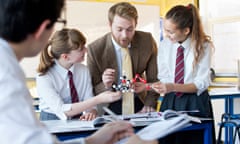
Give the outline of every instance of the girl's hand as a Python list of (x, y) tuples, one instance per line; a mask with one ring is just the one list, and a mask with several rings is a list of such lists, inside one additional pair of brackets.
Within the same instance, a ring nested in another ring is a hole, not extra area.
[(165, 85), (165, 83), (157, 82), (152, 84), (152, 89), (158, 93), (162, 96), (164, 96), (164, 94), (174, 91), (174, 84), (170, 83), (166, 83)]
[(95, 119), (97, 116), (97, 111), (94, 109), (90, 110), (92, 111), (87, 112), (81, 116), (80, 115), (80, 120), (84, 120), (89, 121)]
[(121, 92), (117, 91), (118, 92), (107, 91), (100, 93), (97, 97), (99, 98), (101, 103), (109, 103), (119, 100), (121, 97)]
[(164, 83), (158, 82), (156, 82), (152, 84), (152, 88), (153, 90), (161, 95), (164, 95), (166, 92), (166, 88)]

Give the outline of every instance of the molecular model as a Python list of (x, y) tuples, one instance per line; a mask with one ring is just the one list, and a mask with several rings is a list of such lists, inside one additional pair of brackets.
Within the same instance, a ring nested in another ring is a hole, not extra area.
[(144, 83), (148, 83), (147, 82), (145, 79), (141, 78), (139, 74), (136, 74), (134, 78), (132, 80), (126, 79), (128, 78), (124, 75), (120, 77), (121, 82), (118, 85), (114, 84), (112, 86), (113, 91), (120, 91), (124, 93), (127, 92), (134, 92), (134, 90), (132, 88), (132, 84), (136, 82), (140, 82), (139, 81)]
[(142, 82), (146, 84), (147, 82), (145, 79), (141, 78), (139, 74), (136, 74), (132, 81), (132, 83), (134, 83), (138, 81)]
[(125, 76), (121, 76), (120, 79), (121, 80), (120, 84), (117, 85), (115, 84), (112, 85), (112, 89), (115, 91), (120, 91), (124, 93), (127, 92), (134, 92), (134, 91), (131, 87), (131, 80), (127, 79), (128, 78), (124, 75)]

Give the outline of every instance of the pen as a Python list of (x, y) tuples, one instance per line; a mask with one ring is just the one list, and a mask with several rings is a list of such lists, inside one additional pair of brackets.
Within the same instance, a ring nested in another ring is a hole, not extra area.
[(116, 121), (123, 120), (119, 118), (116, 114), (106, 107), (103, 107), (103, 110), (111, 116), (114, 121)]
[(149, 118), (149, 116), (147, 114), (146, 116), (142, 116), (130, 117), (124, 117), (123, 120), (129, 120), (134, 119), (145, 118)]

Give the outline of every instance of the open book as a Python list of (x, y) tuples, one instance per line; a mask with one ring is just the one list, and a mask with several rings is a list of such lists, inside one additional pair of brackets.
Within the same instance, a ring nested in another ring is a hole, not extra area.
[[(201, 123), (201, 120), (210, 120), (212, 119), (194, 117), (187, 114), (189, 112), (200, 112), (196, 110), (192, 111), (181, 111), (167, 110), (163, 111), (165, 112), (161, 112), (157, 113), (155, 111), (152, 115), (153, 117), (157, 117), (158, 121), (152, 123), (147, 126), (139, 131), (137, 134), (141, 139), (146, 140), (154, 140), (159, 139), (167, 135), (177, 131), (186, 127), (192, 125), (191, 122)], [(126, 138), (117, 142), (117, 144), (122, 144), (126, 142), (127, 140), (127, 138)]]
[(120, 118), (124, 120), (128, 120), (132, 122), (153, 122), (162, 120), (162, 118), (161, 113), (157, 112), (151, 112), (149, 113), (139, 113), (127, 115), (122, 115)]
[(113, 121), (113, 119), (109, 116), (101, 116), (103, 117), (98, 117), (91, 121), (72, 120), (66, 120), (68, 121), (62, 120), (56, 120), (42, 121), (43, 124), (47, 127), (48, 131), (52, 133), (63, 132), (83, 130), (88, 130), (95, 129), (100, 126), (104, 125), (106, 123)]
[[(189, 122), (192, 121), (188, 118), (187, 114), (182, 114), (176, 117), (173, 117), (170, 119), (160, 121), (156, 122), (155, 122), (140, 130), (137, 134), (141, 139), (146, 140), (155, 140), (163, 137), (169, 134), (177, 131), (181, 129), (191, 125)], [(123, 144), (127, 141), (128, 137), (117, 142), (116, 144)]]
[(139, 113), (128, 115), (123, 115), (119, 118), (125, 120), (129, 120), (133, 122), (140, 122), (144, 121), (149, 122), (153, 122), (157, 121), (166, 120), (176, 117), (177, 117), (183, 114), (186, 114), (187, 117), (193, 122), (201, 123), (201, 119), (197, 117), (192, 117), (194, 116), (187, 115), (188, 112), (200, 112), (195, 110), (193, 111), (176, 111), (172, 110), (168, 109), (170, 110), (166, 110), (163, 112), (157, 112), (143, 113)]
[(160, 113), (160, 114), (162, 118), (162, 120), (167, 120), (172, 118), (177, 117), (181, 115), (185, 114), (188, 119), (193, 122), (200, 123), (201, 123), (201, 119), (200, 118), (188, 115), (187, 113), (192, 112), (190, 113), (195, 112), (199, 112), (198, 110), (186, 111), (176, 111), (169, 109), (168, 110), (164, 110), (166, 111)]
[(96, 117), (94, 120), (90, 121), (84, 121), (82, 122), (86, 122), (87, 125), (85, 126), (94, 127), (98, 127), (102, 126), (107, 123), (114, 121), (116, 120), (112, 119), (112, 117), (108, 116), (102, 116), (100, 117)]
[(47, 127), (48, 131), (52, 133), (63, 132), (73, 131), (86, 130), (96, 129), (101, 126), (112, 121), (121, 120), (129, 120), (132, 124), (136, 126), (136, 125), (140, 126), (141, 125), (148, 125), (154, 122), (164, 121), (166, 120), (170, 120), (183, 115), (190, 121), (191, 121), (199, 123), (202, 121), (199, 118), (190, 116), (186, 114), (184, 114), (184, 111), (179, 111), (167, 110), (163, 112), (158, 112), (144, 113), (128, 115), (117, 115), (113, 114), (101, 116), (102, 117), (98, 117), (91, 121), (70, 120), (64, 121), (66, 120), (58, 120), (42, 121), (43, 124)]

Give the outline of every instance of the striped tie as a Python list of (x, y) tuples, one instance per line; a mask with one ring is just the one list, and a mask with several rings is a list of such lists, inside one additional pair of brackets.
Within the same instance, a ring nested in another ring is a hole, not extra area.
[(69, 81), (69, 83), (71, 95), (72, 104), (73, 103), (79, 102), (78, 97), (78, 96), (73, 80), (73, 75), (71, 71), (68, 71)]
[[(175, 83), (182, 84), (184, 83), (184, 48), (181, 46), (179, 46), (177, 50), (176, 62), (175, 73)], [(180, 92), (176, 92), (176, 96), (182, 96), (182, 93)]]

